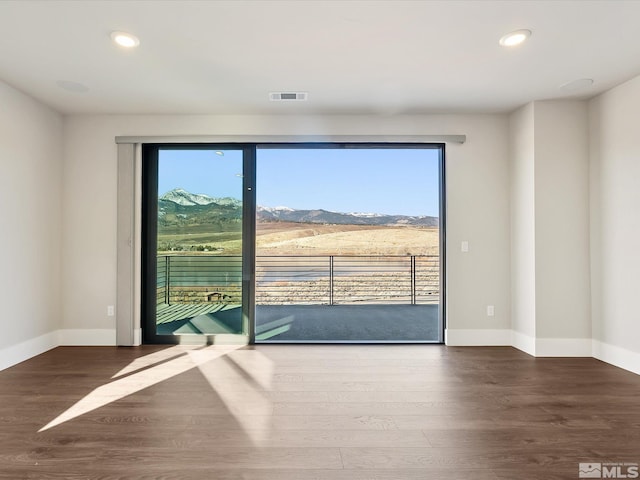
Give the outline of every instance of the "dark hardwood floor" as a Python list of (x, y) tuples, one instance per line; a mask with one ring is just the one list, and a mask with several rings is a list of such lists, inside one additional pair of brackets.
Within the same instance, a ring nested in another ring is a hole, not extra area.
[(183, 479), (356, 480), (495, 479), (524, 480), (577, 479), (579, 462), (640, 463), (640, 377), (593, 359), (533, 358), (512, 348), (460, 348), (429, 345), (331, 345), (261, 345), (254, 347), (68, 347), (55, 349), (0, 373), (0, 479)]

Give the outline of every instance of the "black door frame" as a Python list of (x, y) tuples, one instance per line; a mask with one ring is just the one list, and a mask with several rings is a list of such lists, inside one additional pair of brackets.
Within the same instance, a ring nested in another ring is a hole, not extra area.
[[(242, 221), (242, 308), (243, 333), (237, 336), (247, 336), (247, 343), (253, 343), (254, 335), (254, 318), (255, 308), (254, 304), (255, 250), (255, 190), (255, 168), (256, 146), (247, 144), (157, 143), (157, 144), (142, 144), (142, 271), (141, 316), (142, 338), (144, 344), (181, 344), (181, 335), (158, 335), (156, 331), (157, 230), (158, 206), (158, 159), (160, 150), (234, 150), (243, 152)], [(215, 335), (202, 335), (207, 344), (215, 343)]]
[[(256, 223), (256, 161), (258, 149), (411, 149), (435, 149), (439, 151), (439, 216), (440, 296), (439, 307), (440, 343), (444, 343), (444, 332), (446, 327), (446, 178), (445, 143), (436, 143), (340, 142), (315, 142), (285, 143), (276, 142), (272, 143), (142, 143), (142, 288), (141, 321), (143, 344), (180, 344), (180, 335), (158, 335), (155, 328), (156, 308), (157, 229), (158, 169), (158, 154), (161, 149), (174, 150), (241, 150), (243, 154), (243, 200), (242, 249), (242, 316), (248, 344), (255, 344), (255, 281)], [(208, 344), (215, 343), (214, 335), (204, 335)]]

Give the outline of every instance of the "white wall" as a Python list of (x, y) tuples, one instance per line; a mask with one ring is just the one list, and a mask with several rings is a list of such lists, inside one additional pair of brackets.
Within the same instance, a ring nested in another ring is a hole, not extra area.
[(514, 331), (514, 339), (518, 342), (521, 349), (533, 353), (534, 346), (526, 344), (528, 338), (535, 338), (536, 332), (535, 257), (535, 205), (534, 162), (535, 158), (534, 107), (532, 103), (519, 109), (510, 116), (510, 188), (511, 211), (511, 305), (512, 327)]
[(510, 115), (511, 236), (512, 246), (512, 321), (514, 346), (536, 356), (590, 356), (591, 350), (589, 237), (589, 172), (587, 106), (585, 101), (556, 101), (534, 101)]
[[(467, 134), (468, 143), (447, 145), (449, 336), (452, 344), (505, 343), (503, 333), (512, 331), (525, 336), (558, 340), (588, 337), (591, 313), (594, 356), (640, 373), (640, 315), (636, 304), (640, 282), (640, 255), (636, 249), (640, 235), (640, 139), (636, 131), (640, 120), (640, 76), (588, 102), (590, 189), (586, 191), (584, 103), (580, 102), (535, 102), (510, 115), (356, 116), (297, 117), (293, 116), (70, 116), (62, 121), (59, 115), (7, 85), (0, 83), (0, 157), (5, 175), (0, 176), (0, 200), (6, 207), (6, 234), (0, 237), (0, 245), (6, 254), (0, 274), (0, 300), (6, 310), (0, 318), (0, 368), (57, 344), (57, 330), (72, 343), (112, 343), (115, 319), (106, 315), (106, 306), (115, 303), (116, 257), (116, 135), (380, 135)], [(496, 317), (485, 316), (488, 304), (496, 305)], [(468, 240), (470, 252), (460, 253), (460, 241)], [(586, 214), (586, 201), (590, 201), (590, 219)], [(585, 250), (590, 249), (590, 262), (585, 260)], [(591, 311), (584, 303), (591, 296)]]
[[(113, 343), (115, 319), (106, 315), (106, 306), (115, 303), (116, 253), (116, 135), (381, 135), (467, 134), (468, 143), (447, 145), (449, 344), (504, 344), (504, 331), (546, 340), (584, 339), (593, 336), (593, 355), (640, 374), (640, 315), (637, 303), (640, 281), (640, 254), (637, 249), (640, 232), (640, 138), (640, 76), (588, 102), (588, 131), (585, 132), (584, 102), (536, 102), (508, 115), (354, 116), (73, 116), (65, 118), (0, 81), (0, 160), (4, 174), (0, 178), (0, 200), (6, 207), (0, 246), (5, 255), (0, 273), (0, 301), (5, 309), (0, 317), (0, 369), (61, 343)], [(486, 305), (496, 305), (496, 317), (486, 317)], [(589, 173), (585, 170), (586, 138), (589, 143)], [(470, 252), (460, 253), (460, 241), (469, 241)]]
[[(397, 135), (466, 134), (468, 143), (447, 145), (448, 237), (448, 309), (449, 329), (471, 333), (485, 331), (510, 331), (509, 270), (509, 192), (507, 139), (508, 128), (506, 115), (447, 115), (380, 117), (372, 116), (329, 116), (301, 117), (289, 116), (72, 116), (65, 119), (65, 133), (63, 279), (64, 329), (100, 332), (115, 328), (115, 319), (106, 316), (106, 305), (114, 304), (116, 296), (116, 152), (115, 137), (125, 135)], [(462, 239), (470, 242), (470, 252), (464, 254), (459, 251)], [(486, 317), (487, 304), (496, 305), (496, 316)]]
[(639, 250), (640, 238), (640, 76), (599, 96), (589, 102), (591, 169), (591, 223), (592, 305), (594, 349), (594, 356), (626, 367), (640, 373), (640, 254)]
[(61, 320), (61, 287), (60, 282), (62, 151), (62, 118), (48, 108), (4, 83), (0, 82), (0, 203), (3, 207), (2, 230), (0, 237), (0, 251), (2, 255), (2, 266), (0, 270), (0, 304), (2, 308), (0, 319), (0, 369), (56, 345), (55, 334)]
[[(583, 101), (535, 101), (535, 181), (536, 315), (536, 339), (573, 339), (586, 345), (589, 354), (591, 347), (590, 284), (589, 251), (589, 169), (587, 104)], [(571, 348), (566, 344), (561, 347), (565, 350)]]

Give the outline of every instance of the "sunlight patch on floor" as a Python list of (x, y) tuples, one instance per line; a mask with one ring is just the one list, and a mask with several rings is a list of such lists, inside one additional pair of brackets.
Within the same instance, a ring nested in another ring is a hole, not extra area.
[(113, 376), (112, 378), (120, 377), (160, 363), (165, 362), (170, 359), (183, 355), (189, 350), (195, 348), (199, 348), (196, 346), (182, 346), (178, 345), (173, 347), (161, 350), (136, 359)]
[[(38, 431), (42, 432), (143, 390), (154, 385), (186, 372), (194, 368), (199, 367), (243, 347), (238, 345), (230, 346), (211, 346), (200, 349), (186, 350), (184, 354), (170, 360), (142, 370), (98, 387)], [(159, 356), (155, 356), (151, 361), (151, 365), (158, 361)], [(145, 361), (137, 363), (143, 367), (150, 362)], [(168, 351), (177, 352), (172, 347)], [(136, 359), (133, 364), (142, 359)]]
[(242, 350), (230, 353), (221, 361), (200, 363), (198, 367), (203, 375), (245, 432), (254, 445), (258, 447), (267, 446), (271, 428), (271, 417), (273, 413), (273, 403), (265, 393), (271, 389), (275, 368), (272, 360), (255, 350)]

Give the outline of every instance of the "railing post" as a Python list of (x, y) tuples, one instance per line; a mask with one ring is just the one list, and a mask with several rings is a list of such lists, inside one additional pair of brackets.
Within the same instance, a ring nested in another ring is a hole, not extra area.
[(330, 254), (329, 259), (329, 305), (334, 305), (334, 256)]
[(165, 302), (168, 306), (170, 303), (170, 256), (168, 255), (166, 256), (165, 257), (165, 298), (166, 302)]
[(411, 259), (411, 264), (410, 268), (411, 272), (411, 304), (414, 305), (416, 304), (416, 256), (412, 254)]

